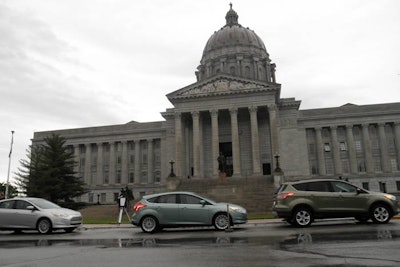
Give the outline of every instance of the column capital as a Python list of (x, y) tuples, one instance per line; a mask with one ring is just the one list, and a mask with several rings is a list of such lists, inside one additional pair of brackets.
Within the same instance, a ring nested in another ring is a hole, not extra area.
[(345, 125), (346, 129), (353, 129), (354, 125), (355, 124), (347, 124)]
[(213, 109), (209, 110), (209, 111), (212, 116), (214, 116), (218, 115), (219, 110), (217, 109)]
[(174, 114), (175, 119), (180, 119), (182, 114), (183, 113), (179, 112), (175, 111)]
[(252, 106), (248, 107), (248, 108), (251, 113), (256, 112), (257, 112), (258, 108), (257, 106)]
[(192, 111), (191, 113), (193, 117), (198, 117), (200, 113), (199, 111)]
[(321, 126), (317, 126), (313, 128), (316, 129), (314, 130), (319, 132), (323, 129), (322, 128)]
[(379, 127), (383, 127), (387, 124), (384, 122), (379, 122), (377, 124)]
[(237, 114), (238, 110), (238, 108), (229, 108), (230, 115), (231, 114)]
[(276, 111), (277, 105), (275, 104), (268, 104), (267, 107), (269, 111)]
[(370, 124), (371, 123), (363, 123), (361, 124), (362, 128), (368, 128)]

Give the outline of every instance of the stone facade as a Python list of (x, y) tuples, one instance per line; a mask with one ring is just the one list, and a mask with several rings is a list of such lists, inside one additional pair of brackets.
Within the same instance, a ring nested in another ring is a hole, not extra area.
[(275, 79), (275, 65), (271, 61), (262, 41), (253, 31), (240, 25), (235, 11), (231, 7), (226, 16), (227, 24), (211, 36), (204, 50), (200, 65), (196, 72), (197, 82), (166, 95), (174, 107), (161, 113), (165, 121), (144, 123), (130, 122), (126, 124), (42, 132), (36, 132), (32, 141), (33, 145), (41, 143), (45, 137), (52, 133), (59, 134), (67, 139), (67, 143), (74, 151), (77, 163), (76, 172), (85, 182), (90, 192), (80, 200), (90, 202), (113, 203), (120, 189), (127, 185), (133, 189), (135, 196), (166, 190), (172, 164), (178, 180), (215, 181), (219, 179), (218, 158), (221, 154), (225, 158), (227, 178), (241, 185), (241, 180), (272, 181), (273, 172), (277, 167), (278, 160), (284, 174), (283, 179), (292, 180), (322, 177), (341, 177), (367, 189), (397, 193), (400, 189), (400, 103), (392, 103), (360, 106), (351, 104), (330, 108), (306, 110), (300, 110), (301, 101), (291, 98), (280, 98), (281, 86)]

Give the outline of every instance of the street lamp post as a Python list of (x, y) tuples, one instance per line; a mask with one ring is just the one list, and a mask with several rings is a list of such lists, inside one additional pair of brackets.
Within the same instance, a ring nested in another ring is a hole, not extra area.
[(7, 199), (9, 195), (9, 180), (10, 172), (11, 162), (12, 154), (13, 140), (13, 136), (14, 132), (12, 129), (11, 133), (12, 133), (10, 149), (9, 158), (8, 170), (6, 186), (5, 193), (5, 199)]

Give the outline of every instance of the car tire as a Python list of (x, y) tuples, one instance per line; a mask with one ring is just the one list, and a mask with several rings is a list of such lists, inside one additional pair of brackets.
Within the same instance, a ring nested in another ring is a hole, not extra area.
[(157, 231), (159, 227), (159, 224), (157, 219), (153, 216), (146, 216), (141, 220), (140, 224), (142, 231), (146, 233), (153, 233)]
[(37, 224), (37, 229), (40, 234), (50, 234), (52, 231), (52, 225), (49, 219), (45, 218), (43, 218), (39, 220)]
[(226, 213), (219, 213), (215, 215), (213, 220), (213, 224), (215, 228), (215, 229), (220, 230), (224, 230), (228, 228), (229, 221), (228, 217)]
[(374, 204), (370, 210), (370, 216), (371, 220), (375, 223), (380, 224), (388, 223), (392, 217), (390, 209), (384, 204)]
[(297, 207), (293, 213), (293, 217), (292, 220), (295, 226), (300, 227), (307, 227), (311, 225), (313, 221), (313, 215), (310, 209), (306, 207)]

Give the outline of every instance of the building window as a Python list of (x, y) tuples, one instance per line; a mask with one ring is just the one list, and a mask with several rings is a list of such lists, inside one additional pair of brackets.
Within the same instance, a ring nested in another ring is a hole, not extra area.
[(231, 75), (235, 75), (236, 72), (235, 67), (230, 67), (230, 73)]
[(362, 185), (363, 189), (368, 190), (369, 190), (369, 183), (367, 182), (363, 182)]
[(380, 191), (386, 193), (387, 192), (386, 187), (386, 183), (384, 182), (379, 182), (379, 187)]
[(347, 146), (346, 142), (340, 142), (339, 145), (341, 151), (346, 151), (347, 150)]
[(105, 171), (104, 172), (104, 177), (103, 175), (104, 181), (103, 182), (104, 184), (108, 184), (109, 182), (109, 171), (107, 170)]
[(89, 199), (88, 200), (89, 203), (93, 203), (94, 201), (94, 194), (93, 193), (89, 193), (88, 196)]
[(330, 152), (331, 151), (330, 144), (329, 143), (325, 143), (324, 146), (324, 151), (326, 152)]
[(397, 191), (400, 191), (400, 181), (396, 181), (396, 187)]
[(363, 159), (359, 159), (358, 161), (357, 159), (357, 167), (359, 172), (366, 172), (365, 161)]
[(84, 145), (80, 145), (79, 150), (80, 148), (80, 153), (82, 154), (86, 153), (86, 146)]
[(129, 175), (129, 183), (134, 183), (134, 172), (130, 172)]
[(381, 160), (380, 157), (374, 157), (374, 171), (377, 172), (382, 172)]
[(117, 184), (121, 184), (121, 170), (117, 170), (116, 177), (116, 182)]
[(119, 193), (113, 193), (114, 201), (115, 202), (117, 202), (118, 201)]
[(117, 164), (121, 164), (121, 156), (117, 156)]
[(355, 142), (355, 146), (356, 152), (362, 152), (362, 145), (360, 140), (356, 140)]
[(347, 160), (343, 160), (341, 161), (342, 169), (342, 173), (350, 173), (349, 166), (349, 161)]
[(398, 166), (397, 159), (395, 158), (391, 158), (390, 160), (391, 168), (392, 172), (394, 172), (398, 171)]
[(101, 193), (100, 198), (101, 203), (106, 203), (106, 193)]

